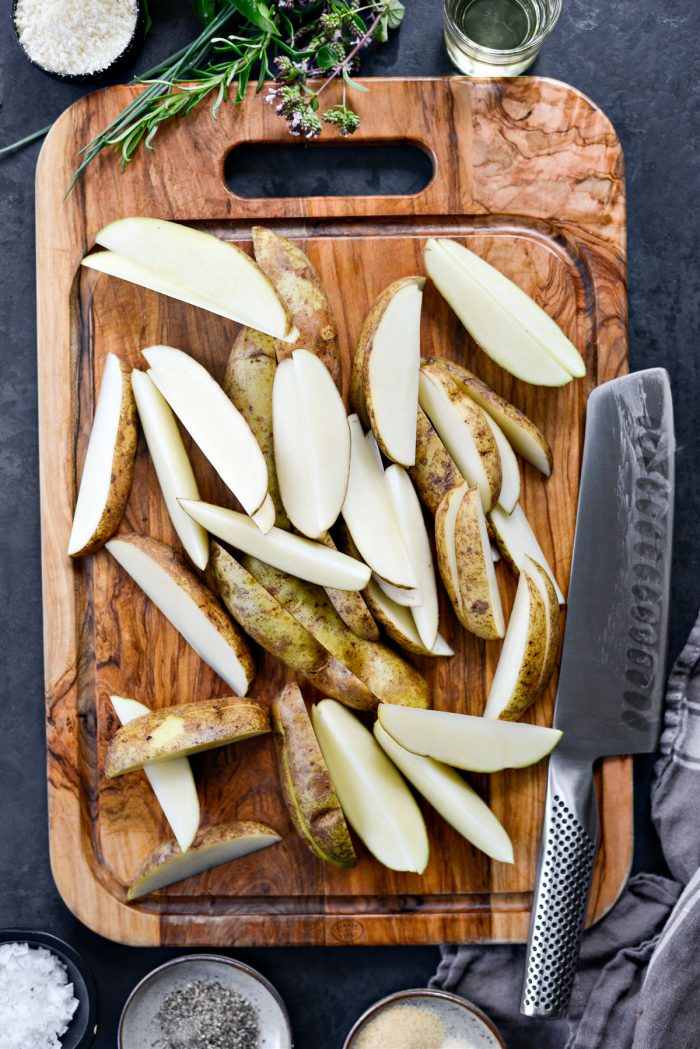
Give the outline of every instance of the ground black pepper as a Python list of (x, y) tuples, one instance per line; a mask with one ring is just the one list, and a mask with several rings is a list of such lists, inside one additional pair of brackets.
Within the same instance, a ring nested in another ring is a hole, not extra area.
[(224, 987), (219, 982), (207, 982), (199, 980), (188, 983), (166, 995), (156, 1017), (163, 1037), (154, 1045), (154, 1049), (259, 1049), (259, 1025), (257, 1011), (248, 999)]

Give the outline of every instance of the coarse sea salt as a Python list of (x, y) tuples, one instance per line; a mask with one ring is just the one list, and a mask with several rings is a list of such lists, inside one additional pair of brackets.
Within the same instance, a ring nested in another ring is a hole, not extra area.
[(61, 1037), (65, 1032), (79, 1004), (73, 993), (74, 989), (64, 965), (50, 950), (42, 947), (30, 947), (27, 943), (13, 942), (0, 945), (0, 1049), (61, 1049)]

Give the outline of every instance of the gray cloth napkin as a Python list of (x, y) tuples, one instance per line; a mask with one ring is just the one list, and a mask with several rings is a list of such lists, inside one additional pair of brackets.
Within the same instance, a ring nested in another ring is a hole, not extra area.
[(520, 1016), (519, 1006), (525, 955), (524, 945), (443, 946), (442, 960), (430, 985), (458, 993), (483, 1008), (500, 1027), (509, 1049), (700, 1049), (700, 753), (700, 616), (672, 671), (667, 688), (664, 723), (652, 789), (652, 815), (672, 879), (643, 873), (632, 878), (618, 902), (605, 918), (585, 934), (568, 1018), (560, 1021), (539, 1021)]

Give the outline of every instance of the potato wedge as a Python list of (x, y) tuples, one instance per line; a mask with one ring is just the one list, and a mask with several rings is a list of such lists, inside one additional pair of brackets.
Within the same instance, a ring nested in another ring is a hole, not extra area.
[(383, 453), (392, 461), (407, 467), (414, 464), (416, 443), (416, 412), (418, 405), (418, 375), (420, 367), (420, 324), (422, 297), (425, 277), (407, 277), (393, 283), (382, 292), (370, 310), (363, 327), (354, 359), (351, 383), (351, 396), (353, 408), (373, 431)]
[[(305, 348), (319, 357), (331, 374), (336, 385), (340, 388), (341, 378), (336, 325), (331, 307), (317, 272), (304, 252), (293, 242), (268, 228), (258, 226), (253, 228), (253, 242), (256, 261), (275, 287), (288, 308), (298, 333), (297, 345)], [(283, 342), (276, 342), (276, 351), (280, 361), (292, 350)]]
[(267, 591), (278, 602), (329, 652), (344, 664), (360, 681), (364, 682), (378, 701), (395, 702), (422, 707), (429, 706), (429, 695), (426, 680), (399, 656), (383, 645), (358, 638), (345, 627), (322, 589), (281, 572), (253, 558), (247, 557), (243, 559), (244, 566)]
[(246, 693), (255, 673), (255, 663), (246, 641), (225, 613), (214, 595), (170, 547), (154, 539), (134, 534), (123, 534), (107, 543), (107, 548), (112, 555), (201, 658), (240, 696)]
[[(370, 641), (378, 641), (380, 636), (378, 627), (374, 620), (361, 592), (349, 590), (342, 590), (326, 586), (325, 590), (334, 608), (347, 627), (358, 637)], [(319, 541), (332, 550), (338, 549), (330, 533), (326, 533), (319, 537)], [(357, 560), (361, 560), (355, 548), (355, 554), (348, 554)]]
[(298, 833), (315, 855), (329, 863), (342, 867), (354, 866), (356, 859), (347, 824), (312, 726), (301, 692), (295, 683), (289, 683), (272, 702), (272, 713), (275, 745), (282, 793), (292, 821)]
[(411, 613), (423, 645), (428, 650), (432, 649), (437, 639), (439, 614), (437, 585), (431, 547), (421, 507), (413, 485), (406, 470), (398, 464), (392, 464), (385, 472), (385, 481), (396, 519), (401, 522), (404, 544), (418, 584), (420, 603), (411, 608)]
[(119, 729), (109, 742), (105, 764), (105, 773), (109, 779), (138, 769), (250, 738), (270, 731), (269, 715), (264, 707), (254, 701), (236, 696), (208, 700), (152, 710)]
[(190, 848), (185, 852), (181, 852), (174, 841), (160, 843), (143, 862), (136, 873), (127, 894), (127, 900), (131, 901), (220, 865), (227, 863), (280, 842), (282, 837), (267, 825), (251, 821), (238, 821), (200, 829)]
[(376, 621), (382, 626), (389, 638), (409, 653), (422, 656), (453, 656), (454, 651), (439, 632), (431, 649), (427, 650), (423, 645), (410, 609), (397, 603), (383, 591), (376, 581), (372, 578), (363, 592), (367, 605)]
[(281, 339), (296, 339), (296, 334), (289, 311), (273, 285), (253, 259), (239, 248), (208, 233), (174, 222), (149, 217), (128, 217), (111, 223), (96, 234), (96, 243), (107, 250), (87, 255), (82, 264), (202, 308)]
[(423, 503), (431, 513), (435, 514), (443, 498), (448, 492), (464, 483), (464, 478), (454, 461), (450, 456), (424, 411), (419, 406), (417, 416), (416, 449), (416, 464), (409, 468), (409, 474)]
[(499, 660), (484, 712), (484, 717), (516, 722), (540, 695), (540, 686), (546, 662), (549, 612), (527, 564), (520, 575), (516, 596)]
[(340, 660), (336, 658), (240, 564), (219, 543), (213, 542), (210, 565), (217, 591), (232, 616), (255, 641), (287, 666), (304, 675), (308, 681), (322, 692), (358, 709), (374, 709), (378, 701), (367, 685), (358, 679)]
[(99, 549), (116, 532), (125, 510), (131, 488), (138, 440), (136, 407), (127, 370), (117, 356), (109, 353), (106, 361), (81, 478), (68, 547), (69, 557), (79, 557)]
[(529, 556), (537, 563), (544, 567), (552, 580), (560, 606), (564, 605), (566, 601), (527, 518), (521, 507), (518, 503), (510, 515), (500, 507), (494, 507), (489, 515), (489, 519), (498, 548), (505, 562), (517, 578), (519, 574), (526, 555)]
[(538, 698), (545, 690), (555, 669), (561, 640), (561, 611), (556, 592), (549, 572), (541, 565), (526, 555), (523, 570), (531, 579), (537, 587), (544, 602), (546, 610), (546, 650), (542, 670), (538, 684)]

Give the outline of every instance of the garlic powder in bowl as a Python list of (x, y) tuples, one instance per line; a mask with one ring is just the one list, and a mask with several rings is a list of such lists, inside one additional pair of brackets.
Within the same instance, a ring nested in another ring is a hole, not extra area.
[(66, 968), (53, 952), (41, 946), (33, 947), (26, 943), (12, 942), (0, 944), (0, 1049), (16, 1049), (30, 1046), (34, 1049), (61, 1049), (61, 1036), (65, 1034), (79, 1005)]

